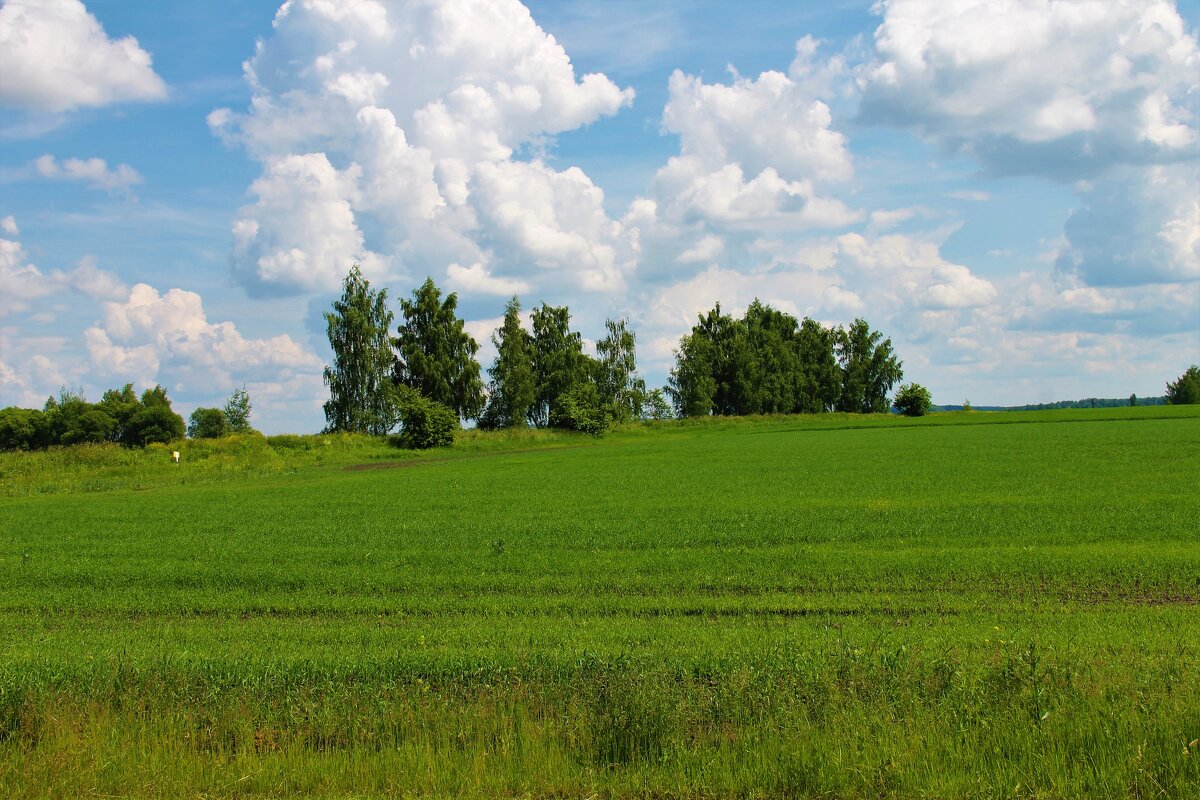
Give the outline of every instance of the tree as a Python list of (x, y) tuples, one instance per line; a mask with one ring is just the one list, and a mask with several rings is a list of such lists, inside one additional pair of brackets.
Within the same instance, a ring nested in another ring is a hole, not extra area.
[(906, 416), (915, 417), (923, 416), (929, 412), (932, 404), (930, 392), (924, 387), (915, 383), (900, 386), (892, 405)]
[(887, 396), (893, 385), (903, 378), (902, 363), (894, 357), (890, 339), (884, 339), (881, 333), (872, 330), (864, 319), (858, 317), (848, 329), (838, 329), (835, 341), (837, 355), (842, 371), (842, 386), (836, 410), (852, 413), (886, 413), (888, 406)]
[(390, 376), (393, 358), (389, 334), (394, 315), (386, 307), (386, 290), (373, 291), (356, 263), (344, 279), (342, 296), (325, 315), (328, 336), (334, 357), (333, 363), (324, 369), (324, 383), (330, 388), (330, 399), (324, 405), (328, 431), (366, 433), (383, 436), (396, 423)]
[(135, 392), (131, 383), (127, 383), (121, 390), (112, 389), (105, 391), (97, 406), (107, 413), (115, 422), (109, 438), (114, 441), (127, 446), (131, 446), (129, 439), (129, 423), (132, 418), (143, 406)]
[(398, 328), (398, 336), (393, 342), (396, 352), (393, 369), (393, 378), (396, 384), (416, 389), (420, 394), (453, 410), (461, 419), (477, 418), (486, 403), (479, 365), (475, 359), (479, 344), (465, 331), (465, 322), (456, 316), (457, 295), (451, 292), (443, 301), (440, 291), (430, 277), (414, 292), (412, 301), (400, 300), (404, 320)]
[(662, 388), (655, 388), (647, 393), (644, 398), (641, 414), (642, 419), (659, 420), (671, 419), (672, 414), (671, 406)]
[(521, 305), (518, 297), (514, 296), (507, 302), (503, 324), (492, 334), (492, 341), (497, 350), (497, 357), (488, 371), (490, 378), (487, 405), (479, 423), (480, 428), (490, 429), (520, 427), (527, 425), (537, 396), (533, 357), (533, 337), (522, 327), (520, 317)]
[(129, 420), (126, 437), (132, 446), (144, 446), (151, 443), (168, 443), (185, 437), (186, 429), (183, 418), (172, 411), (170, 401), (164, 388), (156, 385), (153, 389), (146, 390), (141, 397), (141, 408)]
[(44, 448), (48, 445), (47, 424), (44, 413), (40, 410), (8, 407), (0, 410), (0, 450), (31, 450)]
[(596, 345), (598, 356), (597, 386), (601, 400), (613, 407), (615, 419), (625, 421), (640, 417), (642, 405), (646, 395), (645, 382), (637, 375), (636, 354), (636, 334), (629, 329), (627, 321), (623, 319), (616, 321), (609, 319), (605, 322), (607, 333)]
[(1169, 404), (1195, 404), (1200, 403), (1200, 366), (1192, 365), (1176, 381), (1166, 383), (1166, 399)]
[(252, 408), (248, 393), (244, 386), (234, 391), (222, 409), (223, 414), (231, 433), (246, 433), (252, 430), (249, 420)]
[(700, 315), (690, 334), (683, 337), (676, 353), (676, 368), (671, 372), (668, 388), (680, 416), (735, 415), (749, 413), (753, 402), (752, 375), (755, 370), (744, 323), (721, 311), (721, 306), (718, 302), (707, 314)]
[(799, 413), (820, 413), (834, 409), (840, 395), (842, 375), (835, 354), (836, 332), (807, 317), (800, 324), (795, 340), (801, 377), (795, 410)]
[(196, 408), (190, 416), (186, 434), (191, 438), (220, 438), (229, 434), (232, 430), (226, 415), (222, 409), (212, 408)]
[(539, 427), (550, 425), (551, 409), (556, 399), (575, 386), (589, 380), (589, 361), (582, 351), (582, 339), (579, 333), (570, 331), (570, 314), (567, 307), (551, 307), (544, 303), (532, 312), (533, 342), (533, 366), (537, 390), (529, 420)]

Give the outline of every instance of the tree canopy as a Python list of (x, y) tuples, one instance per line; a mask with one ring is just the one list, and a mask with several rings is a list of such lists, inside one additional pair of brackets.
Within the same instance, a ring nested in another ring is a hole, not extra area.
[(537, 385), (534, 371), (533, 352), (533, 338), (522, 326), (520, 317), (521, 307), (519, 298), (515, 296), (507, 302), (503, 324), (493, 333), (491, 341), (497, 350), (497, 356), (488, 371), (490, 378), (487, 404), (479, 423), (482, 428), (502, 428), (523, 427), (527, 425), (537, 398)]
[(477, 418), (485, 406), (485, 396), (479, 365), (475, 358), (479, 344), (466, 332), (464, 321), (457, 316), (457, 294), (451, 293), (444, 298), (431, 278), (414, 291), (412, 300), (401, 300), (402, 321), (397, 330), (398, 335), (393, 341), (395, 352), (393, 376), (395, 383), (417, 390), (421, 395), (454, 411), (461, 419)]
[(394, 314), (386, 308), (386, 289), (374, 291), (356, 263), (345, 278), (341, 298), (333, 302), (333, 311), (324, 313), (329, 341), (334, 354), (333, 363), (324, 369), (324, 381), (330, 390), (330, 399), (323, 405), (329, 431), (370, 433), (380, 435), (388, 432), (395, 423), (390, 373), (392, 369), (393, 358), (389, 333)]

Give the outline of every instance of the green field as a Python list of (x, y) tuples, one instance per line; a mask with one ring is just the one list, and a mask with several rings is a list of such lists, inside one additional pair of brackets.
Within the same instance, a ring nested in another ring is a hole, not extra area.
[(361, 439), (325, 437), (187, 444), (178, 468), (158, 449), (136, 452), (100, 448), (0, 455), (0, 795), (7, 797), (506, 797), (559, 798), (1198, 797), (1200, 786), (1200, 406), (893, 418), (832, 415), (671, 423), (622, 429), (600, 440), (537, 432), (508, 436), (465, 433), (452, 450), (414, 455)]

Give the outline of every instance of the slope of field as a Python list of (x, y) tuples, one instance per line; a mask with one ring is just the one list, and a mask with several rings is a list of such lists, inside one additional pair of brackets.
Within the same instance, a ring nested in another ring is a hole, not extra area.
[(785, 418), (632, 428), (599, 441), (572, 437), (495, 440), (474, 433), (449, 452), (408, 459), (397, 452), (266, 465), (169, 468), (148, 462), (81, 465), (53, 480), (64, 455), (5, 456), (0, 517), (0, 790), (5, 796), (404, 797), (1193, 797), (1200, 791), (1200, 408), (1136, 408), (993, 415)]

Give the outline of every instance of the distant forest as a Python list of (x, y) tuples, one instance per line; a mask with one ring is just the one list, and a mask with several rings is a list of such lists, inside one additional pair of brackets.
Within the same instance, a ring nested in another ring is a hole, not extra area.
[(979, 411), (1032, 411), (1077, 408), (1108, 408), (1134, 406), (1150, 406), (1167, 405), (1166, 396), (1148, 397), (1138, 397), (1134, 395), (1126, 398), (1086, 398), (1078, 400), (1067, 400), (1044, 403), (1012, 406), (941, 405), (934, 406), (934, 410), (943, 411), (960, 411), (966, 408)]

